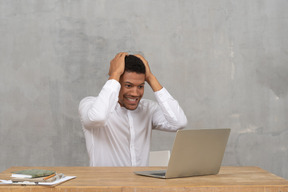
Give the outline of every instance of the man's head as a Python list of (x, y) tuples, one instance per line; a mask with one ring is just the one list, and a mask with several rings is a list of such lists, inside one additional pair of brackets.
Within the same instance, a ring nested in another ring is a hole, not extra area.
[(134, 72), (142, 74), (145, 74), (146, 70), (145, 71), (145, 66), (142, 60), (139, 58), (133, 55), (127, 55), (125, 58), (125, 72)]
[(121, 88), (119, 94), (119, 104), (123, 107), (130, 110), (134, 110), (137, 108), (140, 101), (144, 93), (145, 75), (145, 66), (141, 59), (133, 55), (127, 55), (125, 58), (125, 70), (120, 79)]

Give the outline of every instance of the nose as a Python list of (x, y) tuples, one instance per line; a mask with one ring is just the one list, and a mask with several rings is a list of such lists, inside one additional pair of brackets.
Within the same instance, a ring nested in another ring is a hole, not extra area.
[(136, 86), (132, 88), (131, 93), (130, 91), (131, 96), (139, 96), (140, 91), (139, 90)]

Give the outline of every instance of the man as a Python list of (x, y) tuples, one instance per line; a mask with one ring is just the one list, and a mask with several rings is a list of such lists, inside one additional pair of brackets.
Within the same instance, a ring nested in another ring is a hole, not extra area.
[[(105, 84), (97, 97), (86, 97), (80, 102), (79, 109), (80, 116), (86, 141), (86, 145), (90, 159), (90, 166), (147, 166), (149, 157), (151, 133), (153, 129), (169, 131), (175, 131), (185, 127), (187, 123), (186, 116), (176, 100), (161, 85), (156, 78), (151, 72), (147, 61), (140, 55), (128, 55), (128, 53), (122, 52), (116, 55), (114, 59), (110, 62), (109, 79)], [(145, 80), (154, 91), (157, 102), (151, 100), (143, 99)]]

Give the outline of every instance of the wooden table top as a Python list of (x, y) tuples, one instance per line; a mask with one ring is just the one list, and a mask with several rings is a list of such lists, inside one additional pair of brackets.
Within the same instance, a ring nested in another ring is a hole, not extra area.
[(207, 191), (234, 191), (249, 192), (253, 191), (278, 192), (288, 191), (288, 181), (284, 179), (257, 167), (221, 167), (219, 174), (215, 175), (191, 177), (171, 179), (163, 179), (140, 176), (133, 173), (135, 171), (162, 169), (166, 167), (12, 167), (0, 173), (0, 179), (10, 179), (11, 173), (13, 171), (32, 168), (53, 170), (59, 173), (63, 173), (68, 176), (77, 176), (77, 178), (66, 182), (54, 187), (38, 186), (0, 185), (0, 192), (13, 191), (65, 191), (120, 191), (124, 192), (135, 191), (158, 191), (156, 192), (165, 191), (198, 191), (202, 192)]

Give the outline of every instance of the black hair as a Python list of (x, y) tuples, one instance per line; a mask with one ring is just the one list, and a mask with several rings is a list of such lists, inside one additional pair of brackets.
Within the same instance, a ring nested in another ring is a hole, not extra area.
[(145, 66), (141, 59), (133, 55), (127, 55), (125, 58), (125, 71), (130, 72), (134, 72), (142, 74), (145, 74), (146, 70), (145, 71)]

